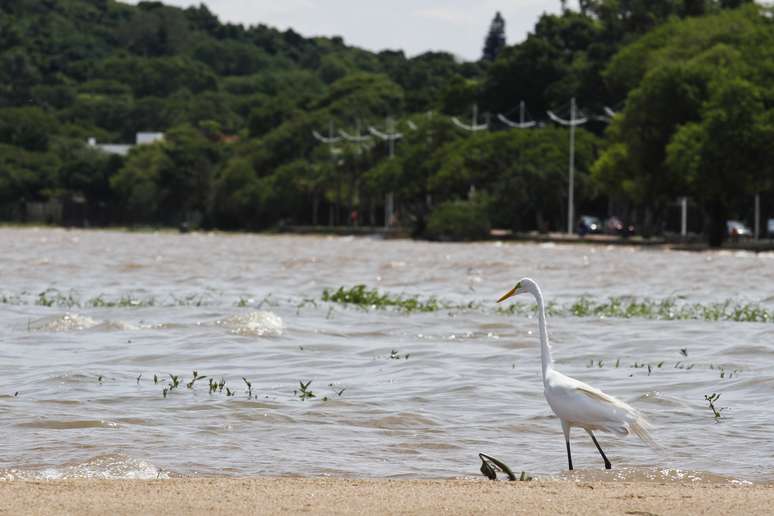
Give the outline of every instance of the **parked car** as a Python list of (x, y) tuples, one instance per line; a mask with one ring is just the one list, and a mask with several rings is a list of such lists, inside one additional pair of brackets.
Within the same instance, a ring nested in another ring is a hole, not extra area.
[(728, 220), (726, 226), (727, 224), (727, 232), (729, 237), (734, 238), (752, 238), (752, 231), (743, 222), (735, 220)]
[(626, 237), (633, 235), (635, 233), (635, 229), (634, 225), (630, 224), (626, 224), (621, 221), (618, 217), (613, 216), (608, 218), (605, 225), (605, 230), (608, 234), (621, 236)]
[(588, 234), (598, 234), (603, 232), (603, 226), (601, 220), (597, 217), (585, 215), (580, 217), (577, 226), (577, 233), (581, 236)]

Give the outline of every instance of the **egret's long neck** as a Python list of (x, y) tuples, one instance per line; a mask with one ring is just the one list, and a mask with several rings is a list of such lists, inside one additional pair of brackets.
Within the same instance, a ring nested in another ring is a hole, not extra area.
[(545, 380), (547, 372), (552, 366), (553, 364), (551, 353), (551, 347), (549, 343), (547, 331), (545, 309), (542, 293), (537, 285), (534, 285), (530, 290), (536, 299), (538, 311), (538, 322), (541, 346), (542, 375)]

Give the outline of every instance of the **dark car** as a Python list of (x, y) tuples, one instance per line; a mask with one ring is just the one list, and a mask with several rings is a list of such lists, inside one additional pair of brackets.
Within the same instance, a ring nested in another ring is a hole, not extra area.
[(588, 234), (599, 234), (603, 232), (603, 226), (601, 221), (598, 217), (585, 215), (580, 217), (577, 226), (577, 233), (581, 236)]

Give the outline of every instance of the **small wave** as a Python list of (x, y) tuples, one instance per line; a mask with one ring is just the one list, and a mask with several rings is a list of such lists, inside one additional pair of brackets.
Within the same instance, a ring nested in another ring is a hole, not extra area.
[(38, 420), (19, 423), (15, 426), (25, 428), (49, 429), (62, 430), (74, 429), (95, 428), (116, 428), (119, 426), (117, 422), (102, 420), (62, 420), (40, 419)]
[(164, 479), (170, 478), (169, 473), (146, 461), (132, 458), (124, 455), (117, 454), (115, 455), (103, 455), (97, 456), (85, 462), (65, 465), (41, 468), (12, 468), (0, 470), (0, 481), (27, 480), (52, 480), (87, 479), (120, 480), (124, 479), (139, 480)]
[(29, 331), (50, 332), (59, 332), (80, 331), (87, 330), (108, 332), (117, 331), (128, 331), (140, 329), (139, 327), (128, 322), (117, 320), (97, 320), (85, 315), (74, 313), (68, 313), (63, 315), (47, 317), (33, 321), (28, 324)]
[(84, 330), (92, 328), (100, 324), (100, 322), (90, 317), (73, 313), (68, 313), (63, 315), (57, 316), (47, 317), (33, 321), (28, 324), (28, 329), (31, 331), (54, 332), (63, 332)]
[(282, 335), (284, 327), (283, 320), (277, 315), (271, 312), (265, 311), (252, 311), (247, 313), (234, 315), (217, 321), (216, 324), (223, 327), (228, 328), (231, 333), (240, 335), (261, 336), (278, 336)]
[(675, 468), (641, 467), (624, 467), (608, 471), (598, 470), (579, 470), (569, 471), (556, 476), (539, 477), (540, 480), (605, 481), (638, 482), (679, 482), (702, 483), (718, 483), (749, 484), (751, 482), (703, 471), (687, 470)]

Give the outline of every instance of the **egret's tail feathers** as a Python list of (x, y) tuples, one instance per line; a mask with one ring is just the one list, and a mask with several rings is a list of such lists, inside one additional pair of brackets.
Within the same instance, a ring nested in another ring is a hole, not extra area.
[(654, 448), (658, 447), (656, 443), (650, 435), (649, 431), (652, 427), (652, 425), (640, 415), (638, 414), (635, 420), (629, 423), (629, 430), (640, 438), (645, 443)]

